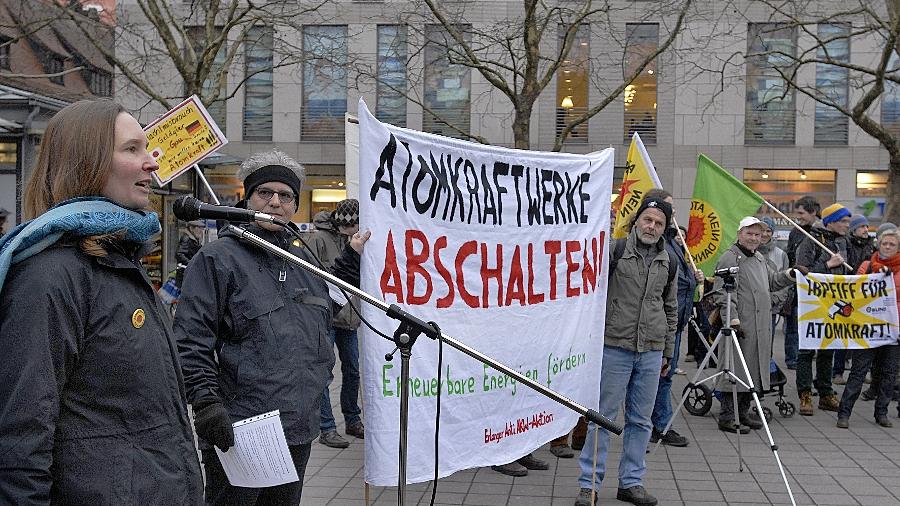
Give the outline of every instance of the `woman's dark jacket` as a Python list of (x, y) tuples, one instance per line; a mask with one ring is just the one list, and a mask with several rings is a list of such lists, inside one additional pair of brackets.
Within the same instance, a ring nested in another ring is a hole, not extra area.
[(168, 504), (189, 505), (202, 503), (203, 493), (200, 470), (187, 410), (179, 361), (170, 321), (138, 260), (137, 245), (111, 250), (107, 257), (89, 257), (72, 241), (63, 241), (11, 267), (0, 295), (0, 349), (4, 350), (0, 373), (0, 504)]

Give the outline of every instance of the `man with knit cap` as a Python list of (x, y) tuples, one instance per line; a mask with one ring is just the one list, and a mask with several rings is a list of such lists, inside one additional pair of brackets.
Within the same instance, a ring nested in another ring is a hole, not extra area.
[[(848, 254), (847, 261), (855, 273), (862, 262), (870, 258), (875, 249), (874, 246), (874, 241), (869, 235), (869, 223), (867, 217), (861, 214), (851, 215), (848, 237)], [(846, 361), (850, 354), (847, 349), (839, 349), (834, 351), (834, 361), (832, 374), (833, 378), (833, 384), (845, 384), (846, 380), (844, 374), (846, 367)]]
[[(201, 248), (188, 266), (175, 324), (187, 398), (195, 412), (195, 424), (206, 475), (206, 502), (211, 505), (237, 504), (296, 505), (300, 503), (303, 479), (313, 439), (319, 434), (319, 402), (335, 361), (328, 334), (332, 324), (331, 302), (325, 282), (297, 266), (240, 239), (236, 233), (224, 228), (219, 239)], [(230, 484), (212, 446), (224, 451), (234, 445), (233, 422), (278, 409), (284, 434), (299, 481), (268, 488), (235, 487)], [(244, 183), (245, 197), (238, 205), (290, 222), (297, 209), (304, 176), (304, 167), (283, 153), (273, 150), (252, 155), (242, 165), (237, 175)], [(315, 262), (288, 229), (272, 223), (245, 224), (244, 229), (309, 262)], [(358, 287), (360, 254), (369, 234), (355, 233), (334, 264), (332, 274)]]
[[(669, 277), (669, 257), (662, 236), (672, 220), (672, 206), (663, 199), (645, 198), (638, 210), (627, 238), (614, 241), (610, 246), (610, 260), (607, 295), (607, 306), (600, 388), (599, 413), (614, 420), (623, 401), (625, 406), (625, 420), (622, 455), (619, 462), (617, 499), (639, 505), (655, 505), (658, 501), (644, 489), (642, 480), (646, 470), (645, 454), (652, 430), (651, 418), (660, 376), (666, 374), (673, 354), (678, 317), (677, 286), (672, 287)], [(579, 461), (581, 471), (579, 482), (581, 490), (575, 504), (581, 506), (592, 505), (593, 493), (592, 482), (601, 483), (605, 475), (610, 438), (608, 432), (591, 424)], [(599, 438), (597, 443), (596, 468), (594, 464), (595, 438)]]
[[(849, 243), (847, 236), (850, 228), (851, 212), (841, 204), (833, 204), (822, 210), (822, 227), (815, 225), (810, 234), (835, 254), (831, 255), (809, 238), (805, 239), (798, 248), (795, 261), (796, 267), (807, 272), (831, 274), (853, 274), (843, 265), (848, 257)], [(813, 378), (812, 364), (815, 359), (816, 365), (815, 387), (819, 395), (819, 409), (830, 411), (838, 411), (839, 401), (832, 387), (833, 359), (833, 350), (807, 350), (799, 350), (796, 381), (800, 402), (800, 415), (811, 416), (814, 412), (812, 397)]]
[[(359, 357), (357, 329), (361, 322), (357, 312), (359, 308), (358, 299), (353, 297), (353, 306), (349, 303), (343, 305), (333, 304), (334, 315), (333, 326), (329, 334), (332, 344), (336, 345), (341, 363), (341, 375), (340, 404), (345, 423), (345, 434), (359, 438), (364, 438), (364, 427), (358, 402), (360, 377), (359, 372)], [(327, 269), (332, 268), (336, 259), (340, 256), (349, 240), (359, 229), (359, 202), (355, 199), (345, 199), (338, 203), (334, 211), (321, 211), (314, 216), (315, 231), (309, 234), (307, 244), (314, 254)], [(319, 442), (333, 448), (347, 448), (350, 443), (338, 434), (330, 397), (329, 388), (326, 384), (321, 402), (321, 413)]]

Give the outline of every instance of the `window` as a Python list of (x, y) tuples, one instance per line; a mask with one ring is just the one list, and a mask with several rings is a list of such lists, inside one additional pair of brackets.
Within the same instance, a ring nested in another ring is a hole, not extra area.
[(273, 29), (269, 27), (254, 27), (248, 33), (245, 45), (245, 96), (243, 114), (243, 141), (272, 141), (273, 101)]
[[(655, 58), (644, 69), (625, 89), (624, 96), (624, 142), (629, 144), (634, 132), (638, 133), (645, 144), (655, 144), (657, 140), (657, 62)], [(659, 39), (659, 24), (627, 24), (624, 69), (624, 74), (629, 77), (640, 65), (658, 49)]]
[[(580, 25), (577, 29), (574, 40), (569, 53), (557, 73), (556, 114), (556, 134), (558, 138), (565, 127), (574, 120), (584, 115), (588, 109), (588, 76), (590, 68), (590, 31), (588, 25)], [(588, 122), (585, 121), (574, 127), (570, 132), (565, 141), (569, 143), (588, 143)], [(567, 25), (558, 25), (558, 48), (562, 49), (568, 27)]]
[[(423, 131), (453, 137), (464, 137), (459, 131), (468, 133), (470, 129), (470, 98), (471, 72), (469, 67), (451, 62), (451, 54), (459, 51), (459, 47), (440, 25), (427, 25), (426, 30), (424, 100), (426, 108), (423, 119)], [(469, 26), (460, 25), (455, 27), (462, 32), (467, 42), (471, 38)]]
[[(226, 44), (222, 43), (210, 67), (209, 73), (202, 85), (202, 97), (211, 97), (214, 89), (223, 73), (227, 76), (227, 71), (224, 65), (227, 52)], [(223, 82), (219, 91), (219, 99), (206, 107), (212, 119), (224, 134), (226, 133), (226, 120), (227, 108), (225, 98), (227, 94), (227, 78)], [(188, 27), (187, 32), (198, 60), (203, 57), (203, 53), (209, 44), (205, 34), (205, 27)], [(220, 35), (220, 30), (216, 29), (213, 34), (214, 39)]]
[[(900, 84), (895, 83), (886, 79), (884, 83), (885, 89), (883, 96), (881, 111), (881, 123), (895, 138), (900, 135)], [(887, 69), (896, 69), (899, 62), (895, 51), (891, 56)]]
[(796, 50), (796, 33), (794, 29), (777, 23), (751, 23), (748, 30), (747, 83), (745, 118), (745, 144), (793, 144), (795, 140), (795, 91), (789, 88), (788, 83), (782, 76), (791, 74)]
[[(836, 109), (816, 101), (815, 108), (814, 142), (818, 145), (846, 145), (848, 141), (848, 117)], [(849, 90), (848, 68), (821, 63), (816, 65), (816, 91), (828, 100), (842, 106), (847, 107)], [(820, 59), (827, 58), (837, 62), (848, 63), (850, 50), (849, 45), (849, 26), (844, 24), (819, 24), (818, 29), (818, 37), (821, 42), (816, 55)]]
[(301, 140), (344, 141), (344, 115), (347, 110), (347, 26), (304, 26), (303, 31), (303, 49), (304, 53), (301, 128)]
[(853, 214), (862, 214), (867, 217), (870, 223), (870, 230), (874, 230), (883, 221), (886, 204), (888, 181), (888, 171), (858, 171), (856, 177), (856, 204)]
[[(836, 170), (806, 169), (783, 169), (758, 168), (743, 170), (744, 183), (783, 213), (791, 217), (795, 211), (796, 201), (805, 194), (813, 197), (824, 207), (836, 202)], [(792, 226), (766, 205), (762, 205), (758, 212), (760, 216), (769, 216), (774, 219), (779, 229), (787, 230)]]
[(376, 117), (381, 121), (398, 126), (406, 127), (406, 66), (407, 52), (406, 27), (401, 25), (379, 25), (377, 35), (377, 44), (378, 48), (377, 61)]
[(112, 76), (108, 73), (95, 68), (89, 65), (82, 63), (83, 69), (81, 73), (83, 79), (92, 93), (97, 96), (107, 97), (112, 96)]

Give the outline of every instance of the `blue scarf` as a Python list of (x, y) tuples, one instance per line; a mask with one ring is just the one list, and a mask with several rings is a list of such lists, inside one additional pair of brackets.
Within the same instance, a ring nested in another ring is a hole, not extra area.
[(106, 234), (124, 230), (126, 234), (124, 240), (139, 243), (147, 241), (161, 229), (157, 214), (152, 212), (134, 211), (124, 208), (103, 197), (79, 197), (59, 203), (37, 218), (20, 224), (0, 238), (0, 291), (10, 266), (36, 254), (56, 243), (66, 232), (81, 237)]

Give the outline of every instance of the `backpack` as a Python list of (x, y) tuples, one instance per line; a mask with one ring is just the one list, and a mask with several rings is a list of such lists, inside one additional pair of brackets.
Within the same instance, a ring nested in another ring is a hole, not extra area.
[[(664, 289), (664, 298), (667, 297), (670, 291), (671, 285), (676, 276), (678, 267), (677, 260), (670, 249), (664, 246), (669, 259), (667, 282)], [(626, 244), (626, 239), (615, 240), (612, 259), (610, 259), (608, 279), (611, 279), (616, 269), (618, 261), (623, 255)]]

